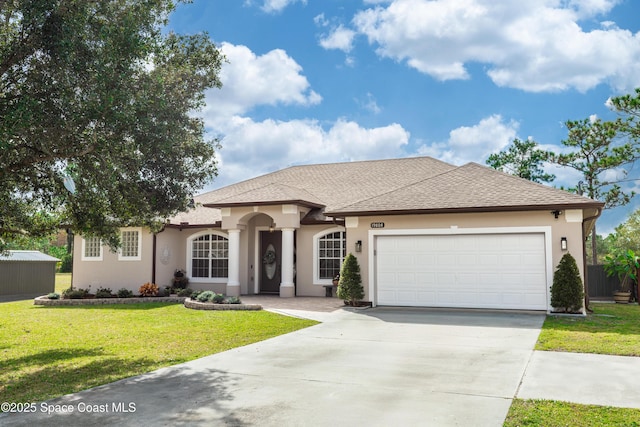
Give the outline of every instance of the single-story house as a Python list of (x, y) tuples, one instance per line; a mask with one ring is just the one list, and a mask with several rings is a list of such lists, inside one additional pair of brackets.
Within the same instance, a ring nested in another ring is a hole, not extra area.
[(572, 253), (585, 280), (584, 241), (604, 206), (601, 202), (515, 177), (475, 163), (456, 166), (428, 157), (295, 166), (231, 185), (197, 196), (195, 208), (167, 220), (164, 229), (155, 235), (140, 227), (122, 228), (122, 247), (117, 254), (102, 246), (100, 240), (75, 236), (73, 286), (138, 289), (145, 281), (168, 287), (176, 269), (184, 270), (192, 288), (212, 290), (229, 295), (274, 294), (284, 297), (325, 296), (325, 287), (338, 274), (344, 257), (351, 252), (359, 259), (366, 300), (375, 305), (550, 310), (550, 289), (555, 268), (565, 252)]

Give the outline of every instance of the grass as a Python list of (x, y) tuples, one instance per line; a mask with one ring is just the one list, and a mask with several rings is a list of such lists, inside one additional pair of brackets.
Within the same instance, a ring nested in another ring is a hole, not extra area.
[(535, 348), (537, 350), (589, 353), (629, 356), (640, 356), (640, 306), (636, 304), (597, 304), (593, 303), (592, 308), (595, 312), (583, 317), (547, 316)]
[[(640, 307), (636, 304), (599, 304), (594, 303), (591, 308), (595, 311), (585, 317), (547, 316), (535, 348), (537, 350), (605, 354), (627, 356), (640, 356)], [(574, 426), (579, 427), (611, 425), (640, 427), (640, 409), (620, 408), (592, 405), (586, 405), (546, 400), (526, 400), (514, 399), (505, 422), (504, 426)]]
[(63, 291), (71, 286), (71, 273), (56, 273), (55, 290), (55, 292), (62, 294)]
[(589, 405), (543, 400), (524, 400), (514, 399), (504, 424), (505, 427), (526, 426), (534, 426), (557, 427), (563, 426), (580, 427), (621, 426), (640, 427), (640, 409), (617, 408), (605, 406)]
[(194, 359), (270, 338), (316, 324), (314, 321), (283, 316), (264, 311), (206, 311), (190, 310), (179, 304), (155, 303), (101, 306), (52, 307), (34, 306), (32, 300), (2, 303), (3, 314), (0, 320), (0, 401), (29, 402), (45, 400)]

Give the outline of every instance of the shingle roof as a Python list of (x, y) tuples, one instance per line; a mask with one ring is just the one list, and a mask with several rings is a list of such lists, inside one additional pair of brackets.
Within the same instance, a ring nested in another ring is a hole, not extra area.
[(317, 213), (313, 220), (319, 220), (323, 217), (320, 213), (340, 217), (370, 213), (383, 214), (425, 212), (462, 212), (559, 208), (602, 208), (602, 203), (588, 198), (512, 176), (475, 163), (470, 163), (459, 167), (428, 157), (295, 166), (218, 189), (198, 196), (195, 201), (204, 206), (173, 218), (171, 222), (176, 225), (182, 222), (210, 224), (220, 220), (219, 208), (227, 206), (292, 203), (317, 208), (310, 212)]
[(326, 213), (345, 215), (367, 212), (388, 213), (403, 211), (419, 212), (438, 211), (461, 211), (470, 212), (475, 211), (541, 209), (561, 207), (567, 208), (571, 207), (575, 208), (602, 207), (602, 203), (585, 197), (509, 175), (475, 163), (469, 163), (462, 166), (432, 177), (426, 178), (400, 189), (347, 205)]
[(225, 187), (202, 195), (200, 200), (205, 206), (209, 205), (219, 207), (225, 204), (233, 205), (242, 204), (252, 205), (256, 201), (263, 203), (282, 203), (285, 193), (289, 193), (289, 201), (304, 201), (310, 204), (325, 206), (327, 210), (336, 209), (346, 205), (404, 187), (420, 179), (436, 175), (456, 167), (429, 157), (412, 158), (310, 165), (289, 167), (285, 169)]

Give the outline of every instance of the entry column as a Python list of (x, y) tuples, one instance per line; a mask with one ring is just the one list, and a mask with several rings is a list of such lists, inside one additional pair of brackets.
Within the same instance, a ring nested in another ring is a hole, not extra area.
[(240, 296), (240, 284), (239, 280), (240, 274), (240, 229), (230, 229), (228, 232), (228, 280), (226, 288), (226, 294), (229, 296)]
[(280, 297), (295, 297), (294, 276), (294, 228), (282, 228), (282, 249), (281, 272)]

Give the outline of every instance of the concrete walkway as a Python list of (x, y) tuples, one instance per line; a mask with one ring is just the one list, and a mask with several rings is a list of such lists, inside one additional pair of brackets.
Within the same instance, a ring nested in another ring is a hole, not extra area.
[(577, 403), (640, 409), (640, 357), (632, 357), (574, 353), (535, 351), (532, 357), (517, 395), (520, 399), (540, 399), (566, 401)]
[[(316, 318), (324, 323), (293, 333), (67, 396), (37, 405), (33, 414), (0, 414), (0, 425), (31, 426), (151, 425), (310, 426), (468, 425), (501, 426), (514, 397), (556, 399), (599, 404), (610, 388), (600, 385), (600, 393), (588, 393), (595, 401), (583, 402), (585, 386), (593, 375), (604, 375), (612, 361), (636, 363), (636, 358), (610, 358), (592, 359), (593, 355), (571, 355), (576, 359), (546, 358), (549, 353), (532, 351), (544, 318), (544, 314), (515, 312), (423, 309), (333, 309), (331, 304), (343, 305), (335, 299), (316, 298), (317, 308), (310, 299), (307, 306), (286, 306), (291, 300), (278, 299), (263, 301), (265, 308), (293, 315)], [(640, 388), (629, 381), (624, 390), (613, 390), (611, 397), (619, 398), (621, 393), (640, 396)], [(560, 397), (556, 394), (559, 382), (572, 385)], [(584, 363), (588, 364), (584, 372), (575, 368)]]

